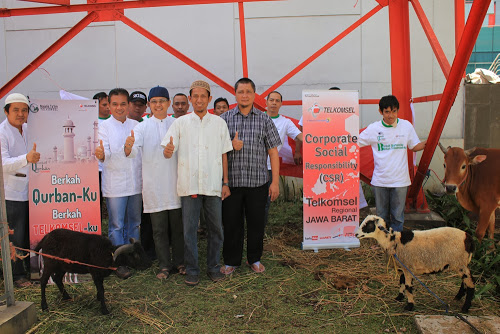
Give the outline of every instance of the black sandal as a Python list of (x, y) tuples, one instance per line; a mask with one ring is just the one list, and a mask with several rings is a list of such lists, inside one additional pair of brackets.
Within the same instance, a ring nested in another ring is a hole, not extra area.
[(177, 265), (177, 271), (180, 273), (178, 274), (185, 275), (186, 275), (186, 269), (185, 265), (179, 265), (178, 267)]
[(161, 280), (166, 279), (169, 277), (170, 273), (168, 269), (166, 268), (164, 268), (159, 271), (159, 272), (156, 276), (157, 278)]

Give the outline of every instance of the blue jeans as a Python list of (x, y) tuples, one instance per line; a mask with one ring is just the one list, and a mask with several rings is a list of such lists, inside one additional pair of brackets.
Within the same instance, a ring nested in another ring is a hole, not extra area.
[(142, 195), (139, 194), (129, 196), (106, 198), (106, 203), (109, 217), (108, 232), (108, 236), (114, 246), (119, 245), (128, 244), (130, 237), (140, 241), (139, 227), (141, 222), (142, 200)]
[(200, 271), (198, 260), (197, 234), (200, 211), (203, 207), (207, 229), (207, 272), (219, 272), (220, 250), (223, 243), (222, 216), (222, 201), (220, 197), (214, 196), (197, 195), (197, 197), (185, 196), (181, 197), (184, 234), (184, 260), (186, 267), (186, 273), (189, 275), (199, 275)]
[(395, 231), (403, 231), (404, 213), (407, 189), (409, 187), (395, 187), (391, 188), (385, 187), (372, 186), (375, 198), (377, 215), (385, 220), (388, 228), (391, 227)]

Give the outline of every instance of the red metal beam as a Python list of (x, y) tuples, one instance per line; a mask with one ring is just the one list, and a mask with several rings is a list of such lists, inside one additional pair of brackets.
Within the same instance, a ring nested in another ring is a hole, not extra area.
[[(116, 11), (116, 18), (151, 41), (159, 46), (181, 61), (212, 81), (217, 84), (230, 93), (234, 95), (234, 87), (223, 80), (208, 70), (168, 44), (124, 15)], [(265, 101), (260, 95), (256, 94), (255, 103), (256, 107), (261, 110), (265, 110)]]
[(463, 32), (465, 19), (465, 1), (463, 0), (455, 0), (455, 6), (454, 4), (455, 14), (455, 47), (457, 51), (459, 44)]
[[(411, 88), (411, 71), (410, 48), (409, 19), (409, 9), (408, 0), (391, 0), (388, 5), (389, 11), (390, 46), (391, 68), (392, 92), (398, 99), (400, 106), (398, 116), (413, 123), (410, 105), (410, 101), (412, 97)], [(411, 177), (413, 175), (413, 155), (408, 153), (408, 165)]]
[(440, 66), (445, 77), (447, 80), (450, 70), (450, 65), (442, 48), (430, 24), (420, 3), (418, 0), (410, 0), (412, 4), (416, 14), (420, 22), (429, 42), (432, 49)]
[[(359, 99), (359, 104), (377, 104), (379, 103), (379, 99)], [(285, 100), (284, 102), (283, 100), (283, 105), (302, 105), (302, 100)]]
[(446, 122), (448, 115), (457, 95), (463, 74), (465, 70), (486, 14), (490, 0), (474, 0), (470, 13), (452, 65), (449, 77), (447, 81), (428, 137), (426, 146), (424, 150), (413, 182), (409, 189), (408, 200), (415, 200), (421, 186), (442, 132)]
[(438, 101), (441, 99), (442, 95), (443, 94), (433, 94), (435, 95), (431, 95), (419, 97), (413, 98), (413, 102), (416, 103), (429, 102), (434, 101)]
[(70, 0), (20, 0), (22, 1), (29, 2), (42, 3), (46, 4), (63, 5), (70, 5)]
[(93, 12), (87, 15), (73, 27), (36, 58), (20, 72), (15, 76), (0, 89), (0, 98), (4, 97), (8, 93), (48, 59), (80, 32), (98, 17), (97, 13)]
[(240, 37), (241, 45), (242, 61), (243, 77), (248, 77), (248, 68), (247, 57), (246, 40), (245, 23), (244, 10), (244, 6), (243, 2), (239, 2), (238, 4), (239, 14), (239, 19)]
[(165, 50), (166, 51), (183, 62), (226, 90), (230, 93), (234, 95), (234, 90), (233, 86), (229, 84), (211, 72), (194, 61), (171, 46), (165, 42), (130, 19), (120, 13), (116, 12), (117, 18), (125, 24)]
[(213, 4), (217, 4), (241, 2), (251, 2), (278, 1), (276, 0), (136, 0), (134, 1), (112, 2), (105, 3), (85, 4), (62, 6), (57, 6), (35, 7), (27, 8), (5, 9), (0, 9), (0, 17), (24, 16), (31, 15), (38, 15), (64, 13), (85, 12), (108, 10), (112, 10), (153, 7), (179, 6), (190, 5)]
[(262, 95), (267, 96), (270, 92), (275, 90), (299, 72), (329, 49), (338, 42), (375, 14), (385, 6), (379, 5), (374, 8), (350, 26), (340, 34), (333, 39), (304, 61), (294, 69), (273, 85), (266, 90)]
[[(424, 96), (413, 98), (413, 103), (421, 103), (426, 102), (437, 101), (441, 99), (442, 95), (443, 94), (436, 94), (432, 95)], [(379, 99), (359, 99), (359, 104), (368, 105), (378, 105), (379, 101)], [(283, 105), (302, 105), (302, 100), (285, 100), (284, 102), (283, 100)]]

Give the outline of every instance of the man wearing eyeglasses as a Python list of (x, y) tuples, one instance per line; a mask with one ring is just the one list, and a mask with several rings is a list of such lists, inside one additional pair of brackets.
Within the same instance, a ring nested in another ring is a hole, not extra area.
[(184, 264), (184, 243), (181, 201), (177, 193), (177, 153), (167, 160), (163, 155), (163, 148), (160, 144), (167, 131), (176, 118), (167, 117), (167, 111), (170, 105), (169, 92), (165, 87), (156, 86), (149, 91), (148, 103), (153, 115), (136, 126), (126, 140), (124, 147), (125, 155), (129, 158), (134, 158), (142, 151), (143, 204), (145, 213), (150, 213), (156, 254), (159, 261), (159, 271), (157, 275), (157, 279), (166, 279), (171, 274), (176, 272), (185, 273)]

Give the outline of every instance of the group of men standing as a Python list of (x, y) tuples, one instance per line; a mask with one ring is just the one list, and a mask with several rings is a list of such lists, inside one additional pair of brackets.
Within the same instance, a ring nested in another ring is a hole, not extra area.
[[(147, 103), (153, 115), (140, 123), (124, 116), (130, 98), (124, 89), (114, 89), (109, 94), (109, 103), (112, 117), (101, 123), (99, 128), (100, 144), (96, 151), (96, 157), (103, 163), (102, 190), (108, 206), (109, 220), (109, 236), (114, 244), (126, 243), (129, 237), (139, 238), (141, 196), (145, 213), (150, 213), (156, 254), (159, 262), (158, 279), (164, 279), (174, 272), (186, 274), (185, 281), (186, 285), (198, 285), (200, 273), (197, 244), (197, 235), (200, 212), (204, 213), (207, 230), (207, 274), (211, 280), (218, 281), (231, 274), (241, 265), (244, 240), (244, 222), (247, 221), (247, 265), (255, 272), (263, 272), (266, 268), (259, 262), (262, 256), (266, 205), (268, 198), (275, 200), (279, 194), (279, 167), (278, 148), (282, 141), (272, 119), (266, 114), (254, 108), (255, 85), (249, 78), (241, 78), (235, 85), (236, 107), (219, 115), (208, 113), (208, 106), (212, 99), (210, 84), (200, 80), (193, 82), (187, 95), (175, 94), (172, 105), (174, 116), (166, 116), (171, 103), (168, 90), (163, 87), (155, 87), (150, 90)], [(273, 181), (269, 182), (267, 159), (269, 155)], [(225, 265), (220, 267), (220, 251), (222, 246)], [(190, 101), (194, 112), (186, 114)]]
[[(210, 84), (200, 80), (193, 82), (187, 96), (181, 93), (175, 95), (171, 103), (169, 91), (164, 87), (153, 87), (147, 96), (141, 92), (128, 93), (125, 89), (115, 88), (108, 93), (95, 94), (94, 98), (99, 100), (99, 144), (94, 151), (102, 174), (101, 191), (106, 202), (109, 218), (108, 236), (115, 246), (140, 238), (141, 215), (149, 213), (156, 255), (159, 263), (158, 279), (164, 279), (177, 272), (184, 274), (187, 286), (199, 284), (200, 269), (198, 258), (197, 235), (200, 212), (204, 214), (207, 227), (207, 276), (216, 282), (231, 274), (242, 264), (245, 220), (247, 224), (247, 265), (256, 273), (264, 272), (265, 266), (260, 262), (263, 249), (264, 228), (267, 220), (266, 204), (279, 196), (279, 165), (278, 150), (288, 132), (278, 131), (270, 116), (254, 108), (255, 84), (249, 78), (242, 78), (235, 83), (236, 107), (230, 110), (226, 99), (220, 98), (215, 101), (214, 114), (208, 113), (208, 106), (212, 99)], [(7, 210), (9, 225), (15, 229), (15, 235), (28, 239), (27, 163), (36, 163), (40, 157), (35, 145), (31, 151), (27, 150), (26, 124), (29, 101), (22, 94), (11, 94), (6, 101), (5, 112), (8, 118), (0, 126), (4, 172), (8, 173), (6, 185)], [(17, 219), (18, 207), (8, 208), (21, 200), (26, 217)], [(23, 189), (13, 194), (14, 181), (23, 181)], [(281, 94), (273, 91), (268, 98), (274, 104), (278, 94), (281, 102)], [(27, 241), (14, 241), (15, 246), (26, 247)], [(220, 267), (220, 251), (222, 247), (225, 266)], [(20, 267), (15, 273), (18, 279), (25, 273)], [(302, 139), (298, 130), (293, 133), (292, 139)], [(142, 118), (148, 105), (152, 115)], [(167, 111), (171, 104), (174, 113), (169, 117)], [(188, 114), (189, 101), (194, 111)]]

